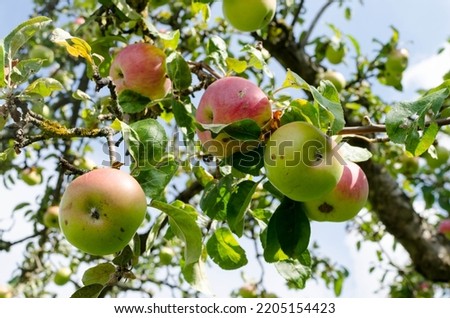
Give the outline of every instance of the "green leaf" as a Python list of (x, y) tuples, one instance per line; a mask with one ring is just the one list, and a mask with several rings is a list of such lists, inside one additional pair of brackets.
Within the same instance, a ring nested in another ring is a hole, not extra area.
[(50, 18), (42, 16), (37, 16), (26, 21), (22, 23), (18, 26), (10, 33), (5, 37), (4, 42), (5, 53), (7, 54), (9, 59), (13, 59), (18, 50), (26, 43), (27, 43), (32, 36), (44, 26), (51, 22)]
[[(321, 127), (325, 129), (331, 128), (331, 133), (335, 134), (341, 130), (345, 127), (345, 122), (343, 109), (340, 103), (338, 94), (335, 87), (329, 82), (325, 81), (322, 81), (321, 91), (320, 91), (313, 87), (311, 87), (311, 92), (315, 101), (320, 107), (321, 113), (325, 111), (324, 115), (321, 114)], [(325, 116), (326, 120), (323, 120)]]
[(207, 277), (206, 272), (205, 263), (202, 259), (197, 262), (185, 265), (182, 269), (182, 273), (184, 278), (194, 289), (207, 295), (211, 295), (212, 293), (209, 286)]
[[(275, 261), (280, 255), (280, 250), (289, 257), (294, 259), (299, 257), (307, 249), (310, 238), (310, 223), (308, 218), (305, 213), (303, 203), (284, 198), (273, 214), (269, 222), (267, 241), (265, 249), (268, 248), (266, 260)], [(266, 257), (266, 249), (264, 257)]]
[(193, 140), (195, 135), (196, 129), (195, 124), (195, 120), (192, 114), (192, 104), (188, 103), (184, 103), (180, 101), (173, 99), (172, 102), (172, 111), (174, 115), (177, 125), (182, 128), (183, 131), (190, 140)]
[(221, 165), (230, 165), (237, 170), (243, 173), (250, 174), (250, 175), (259, 176), (261, 168), (264, 166), (264, 146), (260, 143), (256, 147), (244, 153), (240, 152), (236, 152), (231, 156), (227, 157), (222, 160)]
[[(310, 265), (306, 265), (296, 259), (288, 259), (275, 264), (275, 267), (280, 275), (287, 281), (288, 286), (293, 287), (297, 289), (304, 289), (306, 282), (311, 276), (311, 269)], [(308, 251), (306, 251), (302, 254), (307, 254), (309, 255)]]
[(88, 285), (81, 288), (76, 291), (75, 293), (71, 295), (71, 298), (97, 298), (100, 294), (104, 287), (102, 284), (91, 284), (93, 285)]
[(115, 265), (122, 266), (126, 266), (129, 264), (133, 257), (133, 251), (129, 245), (127, 245), (120, 253), (119, 255), (115, 257), (112, 261)]
[(200, 258), (202, 250), (202, 233), (196, 222), (196, 218), (192, 214), (174, 206), (160, 201), (152, 200), (151, 206), (165, 213), (169, 216), (169, 223), (173, 231), (185, 244), (185, 250), (184, 254), (185, 264), (187, 265), (198, 262)]
[(162, 42), (165, 48), (172, 49), (170, 50), (175, 50), (177, 47), (179, 43), (180, 39), (180, 34), (179, 30), (174, 30), (176, 31), (164, 32), (165, 33), (158, 32), (158, 35)]
[(31, 76), (35, 74), (41, 69), (42, 65), (42, 59), (27, 59), (25, 60), (20, 60), (17, 64), (13, 69), (10, 76), (12, 82), (16, 84), (19, 84), (24, 82), (28, 80)]
[(284, 88), (292, 88), (299, 89), (310, 90), (310, 85), (302, 78), (297, 74), (288, 69), (286, 75), (286, 76), (282, 84), (283, 89)]
[(244, 217), (252, 198), (258, 184), (250, 180), (244, 180), (236, 185), (235, 189), (231, 195), (227, 205), (227, 221), (231, 231), (240, 237), (242, 236), (244, 227)]
[(394, 105), (391, 111), (387, 114), (386, 123), (386, 130), (389, 137), (393, 142), (406, 145), (407, 151), (417, 156), (421, 154), (431, 145), (435, 138), (437, 133), (436, 124), (425, 125), (425, 120), (429, 118), (432, 113), (432, 119), (436, 118), (443, 104), (450, 93), (449, 89), (445, 88), (424, 96), (413, 102), (402, 102)]
[(229, 58), (226, 59), (227, 68), (237, 73), (241, 73), (245, 71), (247, 68), (247, 63), (246, 61), (242, 61), (238, 59), (229, 57)]
[(125, 113), (137, 113), (142, 111), (147, 108), (148, 104), (152, 101), (149, 98), (137, 93), (130, 90), (124, 90), (119, 94), (118, 98), (118, 102), (122, 108)]
[(142, 169), (136, 169), (133, 173), (137, 181), (139, 182), (147, 196), (154, 199), (162, 199), (164, 196), (164, 190), (169, 183), (172, 179), (178, 169), (179, 164), (175, 160), (166, 158), (168, 159), (163, 159), (162, 163), (157, 166), (148, 166)]
[[(4, 43), (3, 39), (0, 39), (0, 88), (6, 86), (5, 69), (6, 65), (5, 64), (6, 59), (5, 56), (5, 52)], [(9, 64), (8, 62), (7, 64)]]
[(197, 124), (201, 130), (210, 130), (213, 136), (214, 137), (223, 132), (227, 133), (230, 137), (239, 140), (258, 140), (261, 133), (261, 129), (255, 121), (251, 119), (241, 119), (243, 120), (236, 121), (229, 124), (205, 124), (197, 123)]
[(210, 16), (210, 8), (208, 4), (207, 5), (208, 2), (203, 3), (201, 2), (193, 1), (191, 6), (192, 8), (193, 14), (198, 15), (196, 14), (201, 13), (203, 22), (207, 22)]
[(339, 143), (339, 152), (345, 160), (356, 162), (361, 162), (369, 160), (372, 156), (371, 152), (365, 148), (358, 147), (354, 146), (351, 145), (346, 142), (341, 142), (343, 143)]
[(202, 187), (206, 187), (210, 182), (214, 180), (214, 177), (204, 168), (198, 163), (200, 162), (196, 162), (192, 167), (192, 171), (196, 179), (201, 185)]
[(317, 127), (319, 127), (320, 123), (319, 109), (318, 109), (317, 105), (310, 102), (304, 99), (295, 99), (290, 103), (289, 107), (285, 110), (281, 119), (281, 125), (285, 125), (285, 124), (296, 121), (304, 121), (308, 122)]
[(127, 20), (140, 20), (141, 18), (141, 16), (133, 9), (129, 6), (126, 0), (111, 0), (112, 2), (117, 8), (126, 18), (126, 19), (121, 18), (126, 21)]
[(91, 285), (96, 284), (106, 285), (111, 278), (111, 277), (115, 272), (115, 266), (110, 263), (102, 263), (97, 265), (86, 270), (83, 275), (82, 280), (83, 284), (87, 286), (87, 285)]
[(233, 178), (231, 174), (225, 176), (218, 181), (214, 181), (208, 184), (204, 190), (202, 196), (200, 200), (200, 207), (209, 218), (213, 219), (224, 220), (226, 216), (226, 210), (228, 203), (232, 190), (232, 184)]
[(167, 72), (176, 90), (180, 90), (187, 89), (191, 85), (192, 81), (192, 77), (191, 72), (189, 66), (185, 60), (181, 55), (181, 54), (177, 52), (173, 52), (166, 58)]
[(150, 252), (161, 229), (164, 224), (165, 224), (167, 215), (165, 213), (161, 213), (156, 219), (151, 229), (146, 241), (146, 245), (145, 250), (149, 252)]
[(229, 270), (234, 270), (246, 265), (248, 261), (245, 252), (233, 236), (230, 230), (224, 227), (217, 229), (207, 242), (206, 246), (208, 254), (216, 264), (218, 264), (222, 269)]
[(54, 91), (63, 90), (63, 85), (58, 81), (52, 78), (39, 78), (33, 82), (25, 89), (24, 93), (28, 95), (32, 95), (35, 94), (39, 95), (43, 97), (47, 97), (51, 95)]

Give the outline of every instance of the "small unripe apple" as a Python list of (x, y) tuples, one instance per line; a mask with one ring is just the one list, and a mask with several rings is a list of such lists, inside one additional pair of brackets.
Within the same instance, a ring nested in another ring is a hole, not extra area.
[(72, 273), (71, 269), (67, 267), (63, 267), (59, 269), (58, 270), (54, 276), (54, 283), (57, 285), (61, 286), (66, 284), (70, 279), (70, 277)]
[(450, 240), (450, 219), (445, 219), (440, 222), (438, 228), (438, 232), (442, 234), (448, 239)]
[(43, 216), (43, 221), (44, 225), (48, 228), (58, 228), (59, 230), (59, 207), (57, 206), (52, 206), (48, 207)]
[(406, 155), (404, 155), (400, 157), (400, 161), (401, 165), (400, 168), (400, 172), (405, 175), (412, 175), (418, 172), (419, 168), (419, 161), (417, 157), (410, 157)]
[(329, 62), (333, 64), (337, 64), (341, 63), (344, 57), (346, 52), (344, 44), (340, 41), (331, 41), (327, 46), (325, 53), (325, 55)]
[(0, 286), (0, 298), (11, 298), (12, 296), (12, 291), (10, 286)]
[(448, 163), (448, 162), (450, 158), (450, 151), (445, 147), (438, 145), (439, 146), (435, 146), (436, 154), (436, 158), (431, 157), (431, 156), (427, 151), (424, 155), (425, 158), (428, 165), (429, 166), (433, 169), (439, 168), (441, 166)]
[(34, 167), (30, 167), (32, 168), (26, 168), (20, 172), (20, 178), (27, 184), (31, 186), (37, 185), (41, 183), (42, 183), (42, 177), (41, 173), (38, 168)]
[(331, 70), (327, 70), (320, 75), (321, 80), (329, 80), (335, 87), (338, 92), (342, 91), (342, 90), (346, 85), (346, 81), (342, 73), (335, 71)]
[(264, 151), (264, 165), (268, 179), (279, 191), (289, 198), (295, 201), (305, 201), (318, 199), (333, 189), (336, 185), (341, 177), (343, 170), (343, 160), (338, 153), (336, 144), (330, 138), (317, 128), (310, 124), (305, 122), (291, 122), (280, 127), (271, 135)]
[(243, 298), (256, 298), (257, 296), (256, 284), (247, 283), (246, 284), (242, 286), (239, 290), (239, 296), (241, 296)]
[(165, 97), (171, 88), (171, 82), (166, 73), (166, 57), (163, 51), (155, 46), (147, 43), (136, 43), (128, 46), (119, 51), (113, 60), (110, 69), (110, 76), (116, 87), (117, 93), (120, 95), (124, 90), (129, 90), (154, 100)]
[(344, 169), (341, 177), (335, 188), (318, 199), (305, 202), (306, 213), (311, 220), (319, 221), (340, 222), (349, 220), (356, 216), (366, 203), (368, 198), (369, 186), (366, 176), (360, 167), (356, 163), (348, 162), (344, 165)]
[(390, 52), (387, 58), (386, 64), (386, 68), (390, 73), (395, 72), (393, 73), (399, 72), (399, 73), (403, 72), (406, 68), (407, 67), (409, 54), (407, 49), (403, 48), (399, 49), (395, 49)]
[[(196, 114), (196, 120), (202, 124), (228, 124), (245, 119), (252, 119), (261, 127), (267, 124), (272, 118), (272, 113), (270, 101), (264, 92), (257, 86), (249, 80), (239, 77), (230, 76), (218, 80), (208, 87), (201, 98)], [(249, 150), (249, 143), (232, 139), (228, 134), (222, 132), (214, 138), (209, 130), (197, 131), (200, 140), (206, 152), (219, 157), (226, 157), (238, 151), (245, 152)]]
[(47, 67), (51, 65), (54, 61), (54, 52), (49, 48), (43, 45), (36, 45), (31, 48), (31, 49), (29, 53), (30, 58), (38, 58), (43, 60), (42, 65), (43, 67)]
[(167, 247), (162, 247), (159, 254), (160, 262), (163, 265), (167, 265), (171, 264), (172, 260), (175, 255), (173, 248)]
[(145, 194), (140, 185), (134, 178), (125, 172), (111, 168), (98, 168), (78, 177), (68, 185), (61, 199), (59, 217), (61, 230), (69, 242), (80, 250), (93, 255), (108, 255), (119, 251), (125, 247), (130, 241), (143, 221), (147, 210), (147, 203)]
[(222, 7), (224, 16), (232, 26), (241, 31), (246, 31), (248, 32), (255, 31), (264, 27), (273, 19), (276, 11), (276, 0), (223, 0), (223, 5)]

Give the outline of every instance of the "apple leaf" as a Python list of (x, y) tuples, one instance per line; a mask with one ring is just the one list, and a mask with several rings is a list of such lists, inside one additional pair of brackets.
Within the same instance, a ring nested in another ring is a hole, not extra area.
[(182, 273), (184, 278), (194, 289), (207, 295), (211, 295), (212, 293), (209, 286), (207, 277), (206, 272), (205, 263), (202, 257), (199, 261), (183, 266)]
[(230, 57), (226, 59), (227, 68), (237, 73), (241, 73), (245, 71), (247, 68), (247, 62), (245, 61)]
[(307, 280), (311, 277), (311, 258), (308, 251), (306, 249), (298, 259), (289, 259), (285, 260), (275, 263), (275, 267), (280, 275), (286, 280), (289, 286), (294, 286), (298, 289), (303, 289)]
[(355, 162), (361, 162), (369, 160), (372, 156), (371, 152), (365, 148), (358, 147), (354, 146), (351, 145), (346, 142), (341, 142), (343, 143), (339, 143), (339, 151), (338, 153), (342, 155), (343, 159)]
[(310, 90), (310, 85), (302, 78), (297, 74), (289, 69), (288, 68), (286, 75), (286, 76), (282, 84), (283, 89), (284, 88), (292, 88), (299, 89)]
[(28, 80), (31, 76), (35, 74), (41, 69), (42, 65), (42, 59), (28, 59), (24, 60), (20, 60), (17, 64), (13, 69), (10, 76), (11, 77), (11, 81), (15, 84), (19, 84), (24, 82)]
[(100, 294), (104, 287), (102, 284), (91, 284), (93, 285), (88, 285), (83, 287), (79, 289), (74, 293), (72, 294), (70, 298), (97, 298)]
[(87, 286), (88, 285), (97, 284), (106, 285), (110, 281), (111, 277), (115, 272), (116, 270), (115, 266), (110, 263), (102, 263), (97, 265), (86, 270), (83, 275), (82, 280), (83, 284)]
[(148, 236), (146, 242), (145, 250), (149, 252), (149, 254), (161, 229), (166, 222), (167, 215), (165, 213), (161, 213), (156, 219), (152, 226)]
[(176, 90), (180, 90), (187, 89), (191, 85), (192, 81), (192, 75), (189, 66), (185, 60), (181, 55), (181, 54), (177, 52), (173, 52), (166, 58), (167, 72)]
[(142, 187), (147, 196), (154, 199), (159, 199), (164, 197), (164, 190), (169, 183), (172, 179), (178, 169), (179, 164), (175, 160), (167, 158), (160, 165), (156, 166), (147, 166), (143, 168), (136, 169), (133, 174)]
[(244, 227), (244, 217), (252, 198), (258, 184), (250, 180), (244, 180), (236, 185), (235, 189), (231, 195), (227, 205), (227, 221), (231, 231), (240, 237), (242, 236)]
[(210, 16), (210, 7), (206, 4), (211, 1), (205, 2), (193, 1), (191, 5), (192, 10), (195, 15), (199, 13), (200, 12), (201, 13), (203, 22), (207, 22)]
[(117, 14), (122, 13), (121, 20), (126, 21), (133, 20), (131, 21), (136, 21), (141, 19), (142, 18), (134, 9), (129, 6), (126, 0), (111, 0), (111, 1), (116, 7), (120, 12), (117, 12)]
[(449, 89), (445, 88), (433, 92), (420, 98), (415, 101), (409, 102), (401, 102), (393, 106), (392, 110), (387, 114), (386, 123), (386, 130), (389, 137), (394, 143), (405, 144), (406, 150), (415, 156), (422, 154), (434, 141), (438, 132), (438, 127), (436, 123), (426, 125), (425, 120), (430, 117), (431, 113), (434, 119), (439, 112), (443, 104), (450, 93)]
[[(165, 48), (172, 49), (170, 50), (174, 50), (177, 48), (180, 41), (180, 33), (179, 29), (174, 31), (164, 32), (158, 32), (158, 35)], [(190, 71), (189, 69), (189, 73), (190, 75)]]
[(52, 21), (50, 18), (42, 16), (37, 16), (26, 21), (22, 23), (18, 26), (10, 33), (4, 38), (4, 46), (5, 52), (8, 56), (8, 59), (12, 59), (21, 47), (40, 29)]
[(25, 89), (24, 93), (28, 95), (31, 95), (36, 94), (42, 97), (47, 97), (51, 95), (54, 91), (61, 90), (64, 88), (62, 84), (58, 81), (52, 78), (39, 78), (33, 82)]
[(124, 90), (119, 94), (118, 98), (118, 102), (120, 106), (121, 106), (124, 113), (137, 113), (142, 111), (147, 108), (148, 104), (152, 101), (149, 98), (137, 93), (130, 90)]
[(245, 252), (233, 236), (232, 232), (227, 228), (223, 227), (216, 230), (207, 242), (206, 247), (209, 255), (215, 263), (219, 265), (222, 269), (229, 270), (237, 269), (247, 264), (248, 262)]
[(273, 214), (269, 222), (267, 231), (267, 239), (264, 254), (264, 256), (268, 262), (271, 262), (283, 259), (283, 254), (284, 254), (293, 259), (298, 258), (307, 249), (310, 238), (310, 223), (305, 213), (303, 203), (284, 198)]
[(64, 30), (59, 28), (55, 28), (52, 32), (50, 39), (53, 42), (61, 46), (65, 47), (67, 51), (71, 56), (76, 57), (81, 57), (85, 59), (90, 65), (94, 65), (93, 58), (91, 52), (92, 50), (90, 45), (84, 40), (80, 38), (72, 36), (71, 34)]
[(133, 251), (129, 245), (125, 246), (119, 254), (111, 261), (116, 265), (121, 266), (127, 266), (132, 259), (133, 257)]
[(233, 138), (239, 140), (258, 140), (260, 136), (261, 132), (261, 128), (259, 126), (254, 120), (250, 119), (244, 119), (229, 124), (224, 127), (223, 131)]
[(319, 111), (317, 106), (310, 102), (304, 99), (296, 99), (291, 102), (289, 107), (283, 112), (283, 116), (281, 118), (281, 125), (296, 121), (305, 121), (319, 128), (320, 122)]
[(5, 61), (5, 52), (4, 43), (3, 39), (0, 39), (0, 88), (6, 86), (5, 71), (5, 66), (6, 68)]
[(196, 222), (196, 218), (189, 211), (188, 213), (184, 210), (169, 204), (160, 201), (152, 200), (151, 206), (165, 213), (169, 216), (169, 223), (173, 231), (185, 244), (184, 260), (186, 265), (188, 265), (199, 261), (202, 250), (202, 233)]
[(174, 115), (176, 123), (181, 128), (190, 141), (194, 139), (196, 130), (195, 121), (194, 117), (192, 115), (192, 110), (193, 106), (189, 103), (184, 103), (173, 98), (172, 105), (172, 111)]
[(222, 165), (227, 164), (225, 165), (230, 165), (237, 170), (244, 173), (256, 176), (259, 176), (261, 168), (264, 166), (264, 148), (261, 142), (258, 146), (244, 153), (240, 152), (236, 152), (232, 155), (224, 159), (221, 163)]
[(200, 207), (208, 217), (212, 219), (223, 220), (226, 218), (226, 210), (228, 203), (232, 190), (232, 184), (233, 178), (231, 174), (225, 176), (218, 181), (214, 181), (208, 184), (204, 190), (202, 196), (200, 200)]
[(315, 101), (319, 106), (320, 120), (320, 124), (321, 128), (326, 129), (330, 128), (332, 134), (335, 134), (344, 128), (345, 124), (344, 114), (342, 106), (340, 103), (338, 94), (335, 87), (329, 82), (323, 81), (321, 83), (320, 91), (313, 87), (311, 87), (311, 92)]
[(266, 262), (271, 263), (277, 262), (279, 261), (288, 259), (288, 257), (283, 251), (279, 242), (275, 219), (272, 214), (266, 229), (261, 233), (261, 242), (263, 246), (264, 250), (263, 256)]

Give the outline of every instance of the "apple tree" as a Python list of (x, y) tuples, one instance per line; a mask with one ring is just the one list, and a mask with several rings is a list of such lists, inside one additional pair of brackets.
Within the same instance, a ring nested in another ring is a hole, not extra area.
[[(428, 297), (448, 295), (450, 276), (450, 244), (447, 227), (438, 224), (449, 217), (449, 151), (443, 144), (449, 133), (449, 75), (434, 89), (423, 90), (415, 101), (388, 101), (376, 88), (402, 91), (402, 78), (408, 64), (408, 51), (400, 45), (400, 34), (393, 26), (390, 38), (375, 39), (375, 53), (359, 44), (360, 39), (344, 33), (331, 21), (323, 21), (323, 13), (332, 8), (350, 20), (355, 2), (322, 0), (318, 9), (308, 1), (272, 0), (148, 0), (34, 0), (33, 15), (0, 40), (0, 168), (3, 189), (11, 191), (24, 184), (38, 194), (33, 198), (22, 193), (13, 211), (2, 211), (0, 234), (0, 256), (19, 248), (24, 252), (1, 295), (36, 297), (58, 295), (51, 283), (73, 289), (73, 297), (120, 297), (128, 294), (156, 296), (161, 287), (176, 296), (195, 296), (209, 293), (205, 271), (210, 266), (237, 273), (250, 262), (262, 268), (256, 281), (238, 280), (230, 296), (251, 297), (274, 296), (263, 270), (268, 266), (275, 267), (288, 289), (308, 289), (308, 280), (320, 280), (339, 297), (350, 271), (320, 251), (320, 242), (311, 242), (311, 221), (347, 222), (347, 230), (356, 236), (355, 250), (366, 244), (376, 244), (379, 263), (366, 271), (381, 273), (380, 288), (390, 297)], [(408, 264), (396, 264), (381, 241), (388, 236), (394, 238), (393, 250), (402, 248), (410, 258)], [(10, 237), (23, 222), (28, 226), (19, 239)], [(122, 170), (120, 176), (97, 173), (109, 169)], [(318, 23), (328, 23), (330, 32), (318, 31)], [(133, 208), (143, 212), (144, 218), (134, 216)], [(132, 234), (117, 235), (132, 226)], [(136, 182), (130, 189), (127, 184), (130, 177)], [(118, 222), (111, 232), (111, 218)]]

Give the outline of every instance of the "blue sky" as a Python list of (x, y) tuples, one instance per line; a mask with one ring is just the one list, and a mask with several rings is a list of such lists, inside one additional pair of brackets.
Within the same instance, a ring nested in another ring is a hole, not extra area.
[[(349, 22), (343, 19), (342, 11), (334, 7), (325, 14), (317, 31), (324, 31), (331, 34), (325, 23), (333, 23), (345, 33), (350, 34), (357, 38), (365, 52), (371, 52), (376, 47), (373, 41), (374, 37), (383, 40), (389, 39), (392, 32), (390, 26), (395, 26), (400, 32), (401, 44), (410, 51), (410, 63), (404, 78), (404, 92), (398, 92), (390, 88), (379, 88), (386, 100), (404, 100), (414, 98), (416, 89), (423, 87), (431, 87), (438, 84), (442, 75), (450, 69), (450, 49), (440, 56), (435, 56), (438, 49), (443, 47), (450, 36), (450, 0), (430, 0), (426, 1), (416, 0), (365, 0), (365, 5), (361, 7), (356, 0), (352, 1), (353, 17)], [(344, 224), (326, 224), (312, 223), (312, 241), (317, 241), (321, 247), (321, 255), (326, 255), (336, 262), (344, 265), (351, 271), (351, 275), (345, 285), (343, 295), (349, 297), (379, 297), (385, 294), (373, 294), (378, 287), (375, 276), (368, 274), (369, 265), (376, 261), (374, 252), (375, 246), (365, 245), (359, 253), (355, 249), (355, 237), (346, 234)], [(13, 1), (0, 1), (0, 38), (2, 38), (19, 23), (27, 19), (31, 11), (31, 0), (15, 0)], [(323, 286), (310, 282), (305, 290), (297, 294), (285, 289), (283, 281), (278, 275), (273, 267), (266, 268), (267, 281), (270, 288), (282, 296), (323, 297), (333, 297), (332, 292), (326, 290)], [(31, 189), (19, 183), (11, 192), (0, 188), (0, 201), (2, 205), (0, 212), (0, 227), (6, 226), (2, 219), (9, 218), (9, 213), (24, 193), (32, 197), (39, 189)], [(213, 269), (210, 272), (211, 286), (221, 286), (212, 289), (216, 295), (226, 296), (231, 288), (236, 288), (241, 280), (240, 273), (236, 273)], [(21, 251), (16, 248), (11, 256), (0, 252), (0, 285), (4, 284), (16, 265), (15, 261), (21, 257)], [(255, 279), (259, 276), (257, 264), (252, 263), (243, 268), (250, 273), (257, 272)], [(400, 249), (392, 257), (403, 263), (406, 258)], [(388, 236), (382, 244), (391, 247), (392, 239)], [(24, 233), (14, 233), (15, 237), (21, 238)], [(315, 0), (319, 6), (325, 0)], [(62, 290), (60, 295), (67, 296), (66, 291)]]

